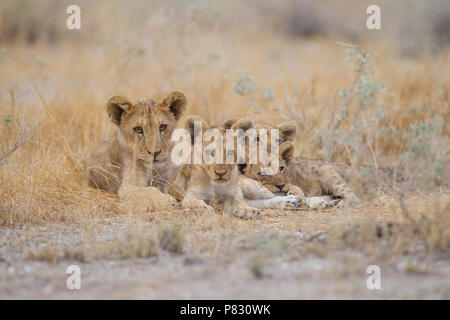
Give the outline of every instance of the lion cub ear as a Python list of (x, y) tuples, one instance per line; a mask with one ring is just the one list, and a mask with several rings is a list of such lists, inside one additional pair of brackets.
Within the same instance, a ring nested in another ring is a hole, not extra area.
[(168, 112), (173, 116), (175, 120), (179, 120), (179, 119), (185, 111), (187, 103), (187, 99), (184, 93), (180, 91), (174, 91), (170, 93), (161, 101), (160, 105), (163, 110)]
[(230, 118), (225, 120), (224, 120), (222, 124), (222, 126), (226, 129), (231, 129), (234, 124), (239, 121), (239, 118)]
[(191, 137), (191, 144), (194, 144), (194, 138), (201, 133), (198, 127), (196, 131), (195, 129), (196, 129), (195, 125), (201, 125), (201, 130), (202, 128), (203, 133), (209, 128), (207, 124), (204, 119), (199, 116), (195, 115), (192, 115), (185, 119), (185, 128), (189, 133)]
[(118, 126), (121, 124), (122, 116), (124, 112), (127, 112), (131, 110), (133, 106), (132, 104), (126, 97), (122, 96), (114, 96), (110, 98), (109, 98), (107, 103), (107, 107), (106, 107), (108, 115), (112, 121), (112, 122)]
[(279, 150), (281, 157), (286, 163), (288, 165), (290, 165), (294, 157), (295, 147), (293, 143), (289, 141), (286, 141), (279, 146)]
[(278, 126), (278, 127), (280, 134), (280, 138), (281, 142), (289, 141), (293, 141), (295, 138), (297, 134), (297, 128), (294, 122), (292, 121), (287, 121)]
[(231, 126), (231, 130), (232, 129), (236, 130), (241, 129), (245, 131), (256, 127), (256, 126), (253, 120), (249, 118), (241, 118)]

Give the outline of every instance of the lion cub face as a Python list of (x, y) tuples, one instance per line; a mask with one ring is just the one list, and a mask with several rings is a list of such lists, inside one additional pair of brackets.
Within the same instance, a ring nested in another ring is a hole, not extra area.
[(129, 153), (133, 153), (137, 158), (147, 164), (152, 163), (158, 164), (164, 162), (168, 157), (170, 150), (170, 140), (171, 134), (175, 127), (177, 121), (181, 116), (185, 110), (187, 101), (185, 95), (179, 91), (173, 91), (160, 101), (156, 102), (149, 98), (142, 98), (133, 104), (126, 98), (122, 96), (114, 96), (109, 99), (107, 103), (107, 113), (114, 124), (118, 126), (119, 130), (119, 142)]
[(269, 175), (264, 174), (261, 168), (263, 166), (259, 163), (255, 164), (248, 164), (240, 165), (240, 170), (243, 175), (251, 179), (259, 181), (262, 185), (272, 192), (275, 193), (283, 192), (287, 192), (286, 188), (289, 183), (286, 173), (288, 168), (291, 164), (293, 159), (294, 153), (295, 148), (293, 142), (287, 141), (282, 143), (279, 147), (279, 170), (275, 174)]
[[(283, 192), (287, 192), (286, 188), (289, 184), (289, 180), (287, 176), (287, 168), (291, 165), (294, 155), (295, 147), (292, 141), (294, 140), (297, 132), (295, 123), (288, 121), (276, 126), (272, 125), (256, 124), (256, 130), (257, 135), (255, 138), (255, 142), (260, 142), (260, 133), (259, 129), (266, 129), (267, 154), (270, 154), (272, 137), (271, 136), (271, 129), (278, 129), (279, 154), (279, 169), (275, 174), (269, 175), (264, 174), (261, 163), (251, 164), (247, 160), (245, 164), (239, 166), (240, 172), (245, 176), (251, 179), (259, 181), (263, 185), (272, 192), (276, 193)], [(232, 118), (224, 121), (222, 125), (227, 128), (231, 128), (240, 119)], [(271, 166), (270, 163), (264, 165), (264, 167)]]
[[(209, 143), (203, 143), (203, 148), (204, 159), (202, 162), (201, 166), (208, 176), (212, 182), (216, 185), (225, 184), (228, 182), (236, 179), (238, 175), (238, 171), (235, 158), (233, 159), (233, 163), (227, 164), (225, 160), (227, 150), (226, 149), (226, 139), (225, 130), (220, 127), (216, 127), (212, 128), (206, 128), (208, 129), (215, 130), (221, 140), (221, 147), (219, 141), (217, 147), (221, 149), (222, 160), (219, 159), (220, 154), (215, 154), (219, 149), (208, 149)], [(211, 158), (212, 162), (208, 164), (205, 158), (206, 157)], [(214, 161), (215, 158), (219, 161)]]
[[(235, 144), (233, 150), (227, 150), (227, 139), (226, 128), (223, 126), (217, 126), (209, 127), (201, 117), (197, 116), (190, 116), (185, 123), (185, 129), (188, 130), (191, 135), (193, 144), (195, 139), (199, 140), (194, 129), (195, 122), (200, 122), (202, 127), (202, 150), (203, 159), (200, 165), (206, 173), (211, 181), (216, 185), (224, 184), (228, 182), (233, 181), (238, 177), (239, 171), (237, 165), (237, 155)], [(255, 124), (252, 120), (245, 118), (235, 123), (231, 129), (237, 130), (241, 128), (244, 132), (249, 129), (254, 128)], [(230, 142), (236, 144), (236, 139)], [(207, 132), (208, 137), (205, 136)]]

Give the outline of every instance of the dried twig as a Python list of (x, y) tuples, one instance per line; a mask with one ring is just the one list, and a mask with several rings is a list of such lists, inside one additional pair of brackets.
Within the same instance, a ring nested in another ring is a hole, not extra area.
[(346, 43), (338, 41), (335, 43), (340, 46), (346, 47), (358, 50), (363, 56), (363, 58), (367, 58), (369, 55), (358, 45)]
[(2, 166), (7, 159), (18, 149), (26, 143), (32, 141), (34, 137), (34, 133), (31, 133), (31, 135), (29, 138), (29, 132), (24, 132), (14, 144), (13, 147), (0, 156), (0, 166)]

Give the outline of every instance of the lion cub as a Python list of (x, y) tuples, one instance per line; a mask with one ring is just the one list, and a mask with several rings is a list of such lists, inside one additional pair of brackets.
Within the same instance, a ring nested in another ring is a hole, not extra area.
[[(178, 171), (175, 183), (178, 187), (184, 191), (184, 196), (182, 200), (182, 206), (186, 208), (205, 210), (212, 213), (214, 210), (211, 204), (215, 202), (223, 203), (224, 207), (224, 212), (228, 212), (239, 218), (248, 219), (257, 219), (261, 218), (261, 214), (260, 210), (249, 206), (244, 199), (242, 191), (239, 185), (239, 173), (237, 164), (237, 159), (235, 151), (231, 157), (234, 157), (229, 165), (224, 157), (228, 157), (226, 147), (226, 132), (223, 126), (210, 128), (202, 118), (198, 116), (190, 116), (185, 123), (185, 128), (190, 134), (192, 144), (200, 138), (203, 141), (206, 130), (212, 129), (219, 134), (217, 137), (222, 140), (222, 162), (227, 164), (216, 164), (214, 160), (210, 165), (203, 159), (200, 164), (184, 164)], [(254, 127), (254, 121), (244, 118), (235, 123), (233, 127), (234, 130), (242, 129), (244, 131)], [(215, 158), (214, 151), (208, 150), (205, 142), (203, 142), (201, 152)], [(195, 122), (201, 123), (203, 136), (199, 138), (199, 134), (195, 129)]]
[[(269, 154), (271, 147), (271, 129), (278, 129), (279, 155), (279, 170), (275, 174), (269, 175), (264, 174), (261, 168), (261, 163), (249, 164), (247, 161), (239, 166), (242, 177), (240, 180), (240, 184), (246, 198), (252, 199), (248, 203), (252, 206), (260, 208), (277, 208), (279, 202), (284, 202), (288, 201), (288, 197), (294, 196), (298, 198), (298, 203), (297, 207), (301, 209), (322, 209), (333, 206), (339, 203), (341, 197), (337, 196), (311, 196), (305, 197), (303, 190), (296, 182), (291, 180), (288, 174), (294, 163), (295, 146), (292, 141), (295, 139), (297, 129), (293, 122), (288, 121), (277, 126), (256, 124), (257, 129), (266, 129), (268, 134), (267, 143), (267, 151)], [(223, 126), (229, 129), (238, 119), (232, 118), (224, 121)], [(272, 196), (268, 195), (263, 199), (261, 186), (266, 189), (266, 193), (270, 193)], [(259, 142), (259, 131), (257, 131), (256, 141)], [(289, 208), (289, 204), (282, 207)], [(279, 194), (287, 196), (278, 196)], [(258, 195), (254, 196), (255, 192)]]
[[(291, 184), (286, 176), (286, 170), (290, 165), (293, 157), (293, 153), (295, 148), (292, 142), (287, 141), (280, 145), (278, 151), (278, 160), (279, 168), (274, 174), (265, 174), (262, 168), (261, 162), (251, 164), (247, 160), (245, 164), (240, 164), (239, 168), (241, 175), (240, 184), (249, 205), (260, 208), (268, 208), (295, 209), (305, 207), (307, 199), (300, 188)], [(263, 190), (270, 194), (264, 197)]]
[(334, 206), (340, 201), (340, 197), (318, 196), (306, 197), (300, 187), (291, 184), (287, 176), (287, 172), (292, 165), (295, 147), (291, 141), (285, 141), (279, 147), (279, 168), (278, 172), (272, 175), (263, 175), (260, 163), (252, 164), (247, 164), (240, 165), (240, 171), (242, 175), (240, 184), (246, 198), (256, 190), (261, 193), (259, 186), (260, 184), (267, 190), (275, 196), (262, 200), (256, 200), (247, 201), (249, 205), (260, 208), (279, 208), (282, 203), (290, 200), (291, 196), (298, 200), (294, 207), (288, 204), (280, 207), (286, 209), (323, 209)]
[(149, 98), (142, 98), (133, 104), (126, 98), (122, 96), (114, 96), (109, 99), (106, 106), (106, 110), (112, 122), (116, 125), (117, 129), (109, 140), (98, 146), (98, 147), (87, 162), (87, 169), (89, 185), (101, 189), (118, 194), (121, 200), (127, 201), (125, 209), (130, 210), (139, 208), (143, 210), (155, 210), (173, 203), (175, 199), (163, 192), (168, 171), (171, 165), (170, 156), (171, 147), (170, 138), (177, 122), (185, 110), (187, 101), (185, 95), (179, 91), (173, 91), (160, 101), (156, 102)]

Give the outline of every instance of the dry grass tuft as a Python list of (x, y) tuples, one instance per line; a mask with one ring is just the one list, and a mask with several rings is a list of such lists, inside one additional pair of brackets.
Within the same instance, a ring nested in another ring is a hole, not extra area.
[(171, 226), (163, 225), (158, 228), (158, 235), (159, 245), (162, 249), (170, 252), (179, 254), (183, 253), (183, 249), (185, 242), (185, 236), (183, 231), (180, 226)]
[(25, 254), (24, 258), (27, 260), (32, 260), (43, 261), (52, 263), (56, 263), (61, 260), (59, 259), (61, 258), (57, 251), (54, 248), (47, 246), (44, 247), (39, 249), (32, 250), (28, 250)]
[(105, 235), (103, 231), (95, 231), (91, 228), (87, 228), (81, 233), (87, 235), (85, 240), (77, 246), (64, 246), (53, 243), (49, 243), (44, 247), (25, 251), (24, 258), (27, 260), (45, 261), (55, 263), (64, 260), (73, 260), (81, 262), (88, 262), (97, 260), (110, 259), (132, 260), (138, 258), (146, 259), (157, 255), (162, 250), (177, 254), (182, 254), (185, 241), (184, 232), (180, 226), (167, 224), (157, 226), (153, 227), (141, 220), (132, 219), (135, 221), (127, 221), (121, 228), (117, 235), (113, 237)]
[(325, 240), (320, 243), (322, 250), (330, 251), (343, 250), (350, 248), (367, 254), (386, 258), (397, 255), (439, 256), (444, 258), (450, 256), (450, 226), (449, 203), (445, 204), (428, 201), (427, 206), (417, 209), (413, 217), (394, 218), (388, 219), (373, 215), (369, 215), (363, 218), (357, 223), (350, 221), (346, 223), (338, 223), (331, 227)]
[(119, 234), (117, 241), (109, 243), (106, 247), (110, 254), (115, 255), (121, 259), (148, 258), (157, 254), (159, 248), (157, 240), (154, 234), (145, 228), (144, 224), (135, 224), (128, 227)]

